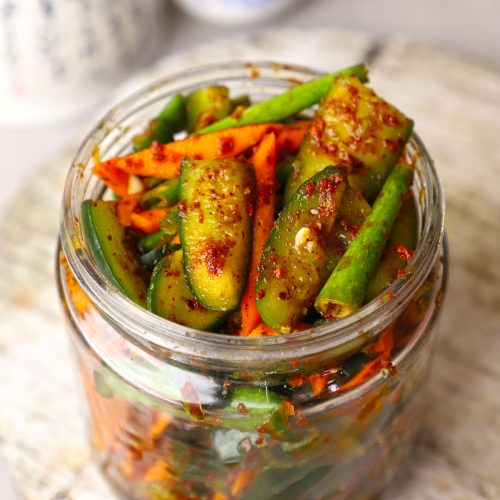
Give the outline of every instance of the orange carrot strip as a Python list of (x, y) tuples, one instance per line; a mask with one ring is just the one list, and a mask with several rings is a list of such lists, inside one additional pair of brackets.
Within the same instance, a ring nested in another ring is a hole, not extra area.
[(390, 356), (394, 345), (393, 331), (394, 331), (395, 324), (393, 323), (386, 328), (379, 336), (376, 341), (367, 348), (367, 352), (372, 353), (378, 353), (383, 356), (385, 360), (390, 360)]
[(215, 492), (213, 498), (212, 496), (212, 500), (228, 500), (228, 498), (224, 493), (220, 492)]
[(67, 283), (69, 295), (72, 302), (76, 310), (79, 315), (83, 315), (92, 305), (92, 304), (89, 298), (85, 293), (76, 280), (72, 272), (67, 267), (65, 273), (65, 278)]
[(361, 370), (351, 379), (340, 387), (341, 392), (351, 389), (360, 385), (378, 373), (384, 368), (390, 367), (390, 359), (393, 346), (393, 335), (394, 325), (391, 325), (382, 332), (376, 342), (367, 349), (368, 352), (375, 352), (380, 354), (377, 357), (365, 364)]
[(107, 186), (116, 194), (120, 196), (124, 196), (128, 194), (129, 180), (129, 175), (125, 172), (107, 162), (103, 162), (94, 166), (93, 173), (101, 179), (104, 183)]
[(309, 379), (311, 387), (313, 392), (316, 396), (320, 394), (326, 387), (328, 383), (330, 377), (326, 374), (321, 374), (317, 373), (319, 374), (314, 374), (310, 375)]
[[(202, 135), (192, 136), (186, 139), (165, 144), (153, 143), (151, 147), (125, 157), (111, 159), (101, 163), (94, 167), (94, 173), (100, 177), (106, 182), (118, 177), (117, 170), (130, 174), (142, 176), (154, 176), (167, 179), (177, 177), (181, 160), (186, 157), (193, 159), (206, 159), (206, 160), (237, 156), (257, 144), (266, 133), (273, 131), (279, 138), (283, 133), (282, 142), (284, 148), (290, 148), (295, 146), (302, 130), (307, 122), (299, 122), (299, 124), (287, 125), (272, 123), (243, 126)], [(114, 190), (119, 194), (115, 189), (123, 189), (121, 176), (115, 184)]]
[(156, 208), (140, 212), (135, 212), (131, 213), (131, 226), (146, 233), (152, 233), (158, 231), (160, 228), (160, 219), (166, 215), (171, 208), (170, 206), (165, 208)]
[(257, 308), (255, 296), (255, 283), (257, 276), (257, 270), (262, 254), (263, 248), (273, 227), (276, 199), (275, 191), (276, 187), (276, 136), (271, 132), (264, 137), (256, 149), (253, 159), (257, 188), (257, 195), (252, 250), (252, 260), (246, 289), (241, 302), (242, 326), (239, 335), (247, 336), (261, 323), (261, 317)]
[(235, 497), (239, 497), (242, 492), (247, 488), (254, 478), (256, 474), (256, 471), (251, 469), (245, 469), (238, 474), (232, 486), (231, 490), (231, 494)]
[(290, 152), (294, 152), (298, 150), (301, 143), (309, 125), (309, 121), (301, 121), (290, 125), (277, 134), (277, 143), (276, 145), (279, 152), (285, 151)]
[(152, 466), (147, 469), (144, 474), (143, 480), (148, 483), (162, 483), (170, 480), (174, 478), (172, 474), (169, 469), (169, 462), (163, 459), (157, 458)]
[(116, 212), (119, 223), (124, 227), (132, 226), (132, 221), (131, 219), (132, 213), (137, 209), (139, 199), (141, 196), (140, 192), (139, 194), (125, 195), (120, 198), (117, 203)]

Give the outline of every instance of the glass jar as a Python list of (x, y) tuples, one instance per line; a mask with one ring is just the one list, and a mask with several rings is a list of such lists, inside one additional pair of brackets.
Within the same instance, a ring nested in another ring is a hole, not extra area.
[(443, 244), (443, 195), (434, 166), (419, 138), (414, 134), (407, 148), (417, 165), (413, 190), (419, 213), (419, 244), (409, 265), (384, 294), (347, 318), (293, 334), (276, 337), (236, 337), (193, 330), (155, 316), (118, 293), (95, 265), (82, 235), (79, 206), (84, 199), (103, 196), (103, 184), (90, 172), (98, 153), (102, 159), (125, 154), (130, 150), (131, 138), (145, 127), (171, 95), (217, 82), (229, 86), (233, 95), (249, 94), (254, 102), (282, 92), (295, 82), (307, 80), (320, 74), (304, 68), (265, 64), (251, 65), (237, 63), (207, 66), (171, 76), (130, 97), (109, 112), (81, 145), (68, 174), (63, 201), (59, 287), (89, 407), (92, 442), (105, 475), (128, 498), (274, 499), (366, 498), (382, 490), (408, 455), (420, 426), (422, 390), (430, 369), (436, 324), (445, 287), (447, 262)]

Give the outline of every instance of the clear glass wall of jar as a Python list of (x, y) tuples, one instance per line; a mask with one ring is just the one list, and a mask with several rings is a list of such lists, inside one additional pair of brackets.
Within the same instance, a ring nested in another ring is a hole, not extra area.
[(436, 326), (446, 282), (447, 260), (443, 245), (443, 199), (439, 180), (422, 142), (414, 135), (407, 149), (416, 162), (414, 191), (419, 213), (419, 245), (408, 268), (384, 294), (347, 319), (281, 337), (235, 337), (192, 330), (157, 317), (135, 305), (112, 287), (94, 264), (81, 232), (80, 207), (82, 200), (102, 196), (104, 186), (90, 173), (97, 153), (103, 158), (127, 154), (132, 139), (157, 112), (171, 95), (216, 82), (229, 86), (233, 95), (250, 94), (254, 103), (318, 74), (308, 69), (270, 64), (249, 65), (236, 63), (199, 68), (165, 79), (126, 100), (109, 112), (81, 146), (70, 169), (64, 193), (58, 277), (68, 325), (88, 403), (92, 442), (104, 473), (125, 496), (132, 498), (274, 499), (279, 498), (366, 498), (382, 490), (409, 453), (419, 428), (422, 389), (429, 373)]

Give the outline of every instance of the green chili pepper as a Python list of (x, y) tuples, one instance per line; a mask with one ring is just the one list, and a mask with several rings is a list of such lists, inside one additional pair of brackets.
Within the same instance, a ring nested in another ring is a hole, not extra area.
[(367, 284), (374, 272), (402, 203), (402, 197), (407, 193), (412, 179), (413, 169), (399, 162), (391, 172), (373, 206), (372, 212), (365, 220), (359, 232), (342, 257), (316, 299), (315, 304), (316, 309), (326, 318), (342, 318), (358, 310), (362, 304)]

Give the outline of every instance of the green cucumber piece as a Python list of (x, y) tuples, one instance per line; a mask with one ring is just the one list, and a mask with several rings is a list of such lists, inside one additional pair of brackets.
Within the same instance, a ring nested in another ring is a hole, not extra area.
[(404, 146), (412, 133), (413, 122), (390, 104), (378, 96), (354, 76), (340, 76), (335, 81), (314, 117), (301, 147), (285, 192), (285, 200), (289, 199), (302, 183), (327, 166), (344, 164), (350, 166), (349, 185), (361, 192), (369, 202), (373, 201), (380, 190), (386, 178), (400, 157)]
[(334, 231), (340, 242), (347, 247), (352, 242), (367, 216), (371, 213), (371, 207), (362, 194), (348, 185), (347, 184), (343, 197), (339, 212), (335, 224)]
[(228, 87), (217, 85), (205, 87), (194, 91), (186, 97), (187, 127), (188, 132), (191, 133), (206, 127), (219, 120), (228, 116), (232, 109), (232, 104), (229, 95)]
[(231, 311), (239, 306), (246, 284), (251, 250), (253, 211), (253, 196), (255, 189), (255, 182), (253, 170), (249, 164), (228, 159), (207, 161), (186, 159), (181, 163), (180, 182), (179, 225), (179, 236), (184, 252), (183, 256), (185, 276), (193, 295), (208, 309), (223, 311)]
[(258, 309), (265, 323), (279, 333), (290, 333), (304, 312), (313, 302), (331, 272), (330, 255), (334, 254), (338, 241), (335, 237), (333, 229), (347, 182), (345, 168), (327, 167), (301, 186), (279, 215), (264, 249), (256, 283), (256, 300)]
[(293, 408), (287, 401), (285, 397), (265, 388), (255, 387), (235, 387), (232, 391), (227, 410), (232, 411), (236, 418), (226, 418), (225, 424), (232, 428), (247, 431), (257, 430), (259, 432), (266, 433), (281, 441), (288, 442), (295, 442), (300, 441), (300, 437), (290, 425), (287, 405)]
[(183, 275), (183, 263), (182, 250), (178, 250), (169, 256), (163, 258), (154, 269), (149, 286), (147, 298), (147, 308), (152, 312), (167, 319), (191, 328), (208, 331), (212, 330), (220, 324), (225, 317), (227, 313), (208, 310), (197, 301), (188, 288)]
[(146, 287), (143, 270), (135, 256), (135, 252), (126, 245), (125, 229), (120, 225), (116, 215), (116, 201), (92, 200), (85, 200), (81, 207), (81, 218), (84, 232), (91, 253), (97, 265), (110, 282), (124, 294), (139, 305), (145, 305), (146, 299)]

